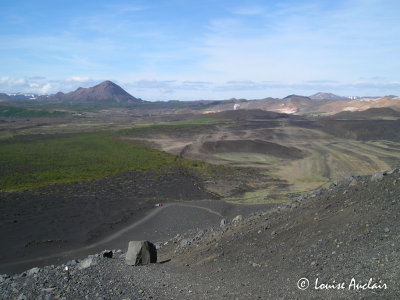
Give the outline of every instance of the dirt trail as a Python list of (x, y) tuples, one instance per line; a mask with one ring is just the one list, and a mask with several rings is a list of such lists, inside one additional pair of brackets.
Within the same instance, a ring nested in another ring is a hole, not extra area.
[(156, 208), (139, 220), (123, 228), (101, 240), (82, 247), (76, 248), (71, 250), (55, 253), (55, 254), (37, 257), (32, 259), (20, 260), (4, 264), (2, 263), (3, 267), (9, 266), (8, 267), (22, 264), (35, 263), (52, 259), (60, 257), (73, 257), (80, 254), (92, 249), (97, 248), (110, 242), (120, 237), (124, 234), (132, 230), (142, 224), (150, 220), (155, 217), (164, 210), (168, 208), (179, 207), (188, 207), (202, 210), (212, 214), (216, 215), (221, 218), (224, 217), (220, 213), (210, 208), (200, 206), (186, 203), (167, 203), (162, 206)]

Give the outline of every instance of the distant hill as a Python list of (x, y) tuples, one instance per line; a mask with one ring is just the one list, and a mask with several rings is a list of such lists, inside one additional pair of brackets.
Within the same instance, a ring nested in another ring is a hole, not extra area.
[(339, 96), (335, 94), (331, 93), (327, 93), (319, 92), (315, 94), (308, 97), (314, 100), (330, 100), (339, 101), (337, 100), (344, 101), (349, 101), (350, 99), (346, 97)]
[(144, 102), (142, 99), (134, 97), (128, 93), (118, 85), (110, 81), (105, 81), (97, 85), (89, 88), (83, 88), (81, 87), (74, 91), (69, 93), (65, 93), (59, 92), (56, 94), (48, 96), (40, 97), (40, 100), (43, 100), (59, 102), (84, 103), (116, 103), (120, 104), (125, 103), (140, 103)]
[(356, 111), (352, 112), (348, 111), (344, 111), (331, 116), (330, 117), (330, 118), (337, 119), (358, 120), (377, 119), (399, 119), (400, 117), (400, 112), (388, 107), (382, 107), (378, 108), (370, 108), (366, 110), (362, 111)]
[(287, 96), (281, 99), (285, 101), (297, 102), (301, 102), (308, 101), (308, 102), (312, 99), (309, 97), (302, 96), (298, 95), (293, 95), (295, 94)]
[(4, 93), (0, 93), (0, 101), (6, 101), (10, 100), (11, 97)]

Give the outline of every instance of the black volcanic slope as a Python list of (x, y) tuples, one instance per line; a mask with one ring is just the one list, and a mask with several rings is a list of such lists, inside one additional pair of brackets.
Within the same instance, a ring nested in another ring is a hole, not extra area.
[[(219, 225), (176, 235), (159, 243), (157, 257), (158, 263), (144, 266), (127, 266), (124, 257), (127, 246), (121, 251), (115, 251), (112, 259), (101, 254), (90, 257), (78, 264), (76, 260), (68, 262), (68, 270), (64, 271), (66, 265), (37, 268), (14, 276), (0, 275), (0, 299), (7, 299), (56, 299), (256, 299), (399, 299), (400, 291), (400, 217), (400, 170), (396, 169), (391, 171), (367, 176), (351, 176), (326, 189), (320, 189), (293, 199), (285, 205), (264, 211), (260, 211), (246, 218), (229, 219)], [(190, 211), (190, 207), (171, 206), (153, 208), (155, 218), (150, 219), (152, 224), (162, 219), (166, 222), (159, 224), (158, 230), (169, 228), (168, 224), (189, 222), (197, 211)], [(222, 218), (223, 208), (218, 201), (197, 203), (207, 209), (200, 212), (206, 227), (207, 220)]]
[(128, 93), (123, 89), (121, 87), (110, 81), (105, 81), (97, 85), (89, 88), (78, 88), (76, 91), (65, 94), (61, 92), (58, 93), (49, 97), (48, 100), (53, 101), (60, 101), (83, 102), (93, 102), (106, 101), (120, 103), (140, 103), (144, 101), (134, 97)]

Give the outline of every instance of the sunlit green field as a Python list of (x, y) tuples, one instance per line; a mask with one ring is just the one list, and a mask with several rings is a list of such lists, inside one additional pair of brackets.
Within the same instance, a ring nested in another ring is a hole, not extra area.
[(341, 179), (353, 175), (365, 175), (384, 170), (392, 169), (400, 164), (400, 143), (381, 141), (377, 141), (365, 142), (353, 140), (338, 140), (337, 142), (321, 141), (304, 144), (299, 141), (297, 147), (309, 153), (306, 158), (294, 160), (286, 160), (270, 157), (256, 153), (236, 153), (216, 154), (215, 157), (222, 159), (232, 165), (251, 166), (256, 166), (261, 169), (265, 169), (265, 173), (274, 178), (287, 181), (288, 185), (287, 189), (277, 189), (272, 184), (267, 188), (253, 192), (245, 193), (242, 197), (230, 200), (234, 202), (247, 203), (274, 203), (283, 202), (288, 199), (285, 195), (305, 192), (313, 190), (320, 187), (326, 187), (330, 184), (336, 182)]
[(0, 142), (0, 184), (1, 190), (32, 188), (54, 183), (94, 179), (127, 170), (156, 168), (160, 166), (174, 163), (174, 157), (169, 154), (148, 148), (142, 145), (136, 145), (120, 141), (115, 135), (107, 133), (93, 133), (91, 134), (76, 134), (63, 136), (26, 138), (4, 140)]

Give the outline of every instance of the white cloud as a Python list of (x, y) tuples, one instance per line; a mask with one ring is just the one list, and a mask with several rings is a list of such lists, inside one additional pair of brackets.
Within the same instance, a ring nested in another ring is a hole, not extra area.
[(73, 81), (71, 78), (53, 80), (55, 79), (49, 79), (40, 76), (23, 78), (15, 78), (4, 76), (0, 78), (0, 92), (10, 93), (21, 92), (29, 93), (46, 94), (55, 93), (60, 91), (67, 92), (74, 90), (80, 86), (88, 87), (96, 84), (101, 81), (79, 76), (75, 77)]
[(46, 83), (45, 85), (40, 88), (40, 93), (43, 94), (47, 94), (51, 91), (52, 87), (50, 83)]
[(76, 82), (86, 82), (90, 80), (90, 78), (88, 77), (82, 76), (84, 77), (80, 76), (73, 76), (69, 78), (68, 77), (67, 81)]

